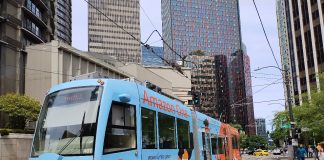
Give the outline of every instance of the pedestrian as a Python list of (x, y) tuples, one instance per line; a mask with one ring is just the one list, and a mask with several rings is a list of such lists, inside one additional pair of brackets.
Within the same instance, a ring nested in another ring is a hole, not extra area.
[(302, 144), (301, 144), (297, 150), (297, 154), (298, 160), (305, 160), (305, 157), (306, 151)]
[(309, 153), (308, 157), (312, 158), (313, 156), (313, 150), (311, 146), (309, 146), (308, 151), (308, 155)]
[(319, 146), (318, 149), (319, 147), (318, 151), (319, 150), (318, 154), (319, 160), (324, 160), (324, 143), (323, 142), (318, 145)]
[(315, 160), (319, 160), (319, 152), (318, 147), (313, 146), (314, 154), (314, 156)]
[(304, 148), (306, 152), (306, 156), (308, 159), (308, 154), (309, 152), (307, 147), (306, 144)]

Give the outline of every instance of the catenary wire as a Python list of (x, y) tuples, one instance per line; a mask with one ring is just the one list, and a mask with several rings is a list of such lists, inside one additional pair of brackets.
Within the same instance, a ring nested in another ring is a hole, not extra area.
[(278, 68), (280, 68), (279, 64), (276, 58), (272, 47), (270, 43), (264, 27), (262, 20), (257, 7), (255, 1), (256, 0), (253, 0), (253, 3), (257, 13), (259, 20), (261, 24), (262, 29), (266, 39), (269, 47), (271, 51), (273, 57), (275, 61)]

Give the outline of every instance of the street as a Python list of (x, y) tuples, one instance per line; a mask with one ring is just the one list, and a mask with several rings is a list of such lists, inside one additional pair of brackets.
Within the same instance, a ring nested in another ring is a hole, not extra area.
[[(244, 154), (243, 156), (242, 154), (242, 160), (288, 160), (287, 156), (280, 155), (276, 155), (262, 156), (256, 156)], [(314, 160), (314, 158), (305, 158), (305, 160)]]

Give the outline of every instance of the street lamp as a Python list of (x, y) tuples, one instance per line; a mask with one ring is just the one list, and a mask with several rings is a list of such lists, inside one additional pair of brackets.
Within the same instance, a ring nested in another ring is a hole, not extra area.
[[(253, 71), (257, 71), (268, 68), (274, 68), (279, 69), (283, 76), (284, 82), (284, 83), (286, 87), (287, 95), (288, 109), (290, 121), (291, 127), (291, 136), (292, 138), (294, 134), (295, 136), (295, 125), (293, 113), (292, 109), (292, 105), (291, 101), (292, 101), (290, 97), (291, 97), (290, 93), (291, 93), (290, 91), (288, 75), (288, 70), (286, 65), (285, 64), (284, 69), (282, 69), (276, 66), (267, 66), (256, 69)], [(293, 154), (290, 154), (290, 155), (294, 156), (289, 158), (292, 159), (295, 157), (295, 149), (292, 147), (292, 148)], [(291, 146), (292, 146), (292, 142), (291, 141)]]

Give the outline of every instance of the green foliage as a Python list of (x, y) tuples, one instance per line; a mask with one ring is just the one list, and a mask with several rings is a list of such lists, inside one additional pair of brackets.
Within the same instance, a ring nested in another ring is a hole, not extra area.
[(247, 146), (245, 147), (249, 149), (249, 150), (253, 150), (261, 148), (261, 149), (265, 149), (267, 146), (267, 141), (264, 137), (256, 135), (255, 136), (251, 136), (247, 138), (245, 143), (247, 144), (243, 144)]
[(0, 129), (0, 135), (3, 136), (9, 135), (9, 130), (7, 129)]
[(245, 150), (243, 149), (248, 148), (248, 136), (244, 133), (246, 132), (240, 132), (240, 145), (241, 149)]
[(9, 126), (7, 127), (14, 129), (24, 129), (25, 127), (26, 121), (33, 121), (37, 120), (37, 118), (40, 108), (40, 102), (27, 96), (15, 94), (5, 94), (7, 95), (0, 96), (0, 112), (3, 112), (9, 115)]
[(188, 54), (190, 55), (203, 56), (206, 54), (201, 50), (195, 50), (197, 51), (193, 51)]
[(28, 134), (32, 134), (35, 132), (32, 130), (28, 130), (24, 129), (26, 130), (20, 129), (10, 129), (4, 128), (6, 129), (0, 129), (0, 135), (2, 136), (9, 135), (9, 133), (21, 133)]
[(239, 124), (231, 124), (229, 125), (235, 128), (240, 132), (244, 130), (243, 129), (241, 125)]
[(276, 145), (276, 146), (280, 146), (280, 140), (284, 140), (289, 134), (289, 129), (282, 128), (283, 124), (290, 124), (288, 116), (288, 112), (284, 111), (282, 112), (278, 112), (276, 113), (273, 121), (273, 125), (275, 126), (275, 130), (270, 134), (270, 136), (273, 140)]
[(293, 111), (295, 118), (296, 123), (297, 121), (297, 127), (302, 128), (306, 128), (310, 129), (309, 133), (314, 133), (315, 137), (315, 139), (319, 141), (323, 141), (324, 139), (323, 129), (324, 127), (324, 93), (323, 91), (315, 93), (312, 93), (311, 98), (312, 96), (312, 100), (313, 101), (309, 102), (304, 101), (303, 105), (295, 107)]
[[(318, 141), (324, 141), (324, 133), (323, 135), (324, 121), (324, 84), (321, 83), (321, 92), (316, 92), (316, 90), (311, 92), (311, 101), (308, 101), (307, 93), (302, 95), (303, 99), (303, 104), (300, 106), (294, 106), (293, 111), (294, 118), (298, 128), (307, 128), (310, 130), (302, 133), (302, 142), (307, 143), (314, 138)], [(283, 140), (288, 134), (289, 130), (281, 128), (279, 124), (282, 121), (289, 122), (288, 114), (287, 110), (283, 112), (278, 112), (273, 121), (276, 126), (276, 130), (271, 134), (271, 136), (275, 142), (279, 140)], [(322, 82), (324, 82), (324, 74), (321, 74), (320, 77), (321, 82)]]

